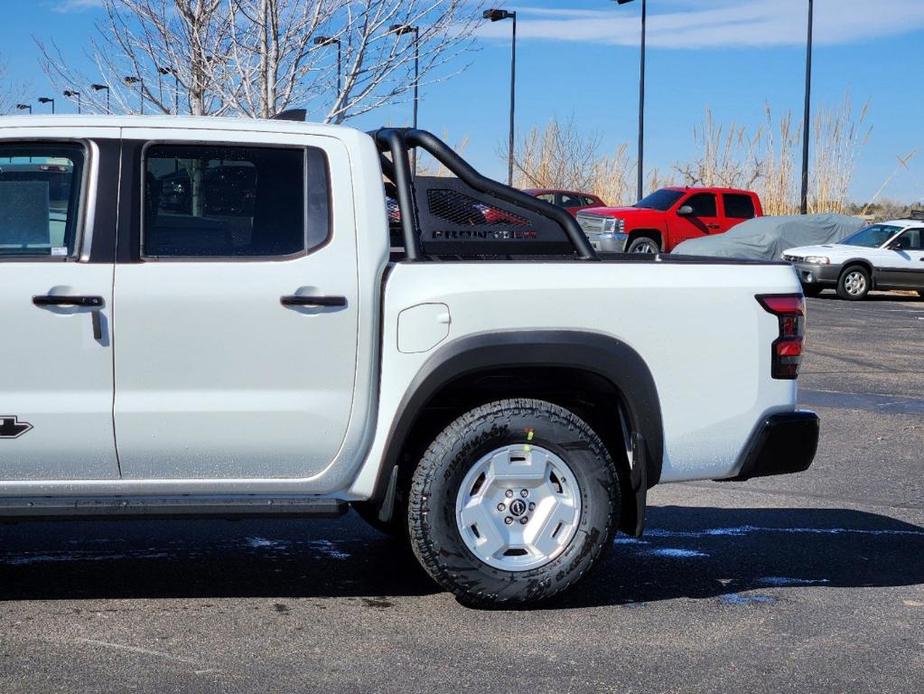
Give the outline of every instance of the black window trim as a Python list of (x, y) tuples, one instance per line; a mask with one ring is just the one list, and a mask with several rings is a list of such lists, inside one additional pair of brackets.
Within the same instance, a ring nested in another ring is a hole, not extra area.
[[(16, 262), (20, 263), (43, 262), (88, 262), (95, 216), (96, 194), (95, 176), (90, 176), (91, 170), (95, 172), (95, 167), (98, 160), (98, 151), (94, 142), (90, 139), (58, 137), (39, 138), (33, 137), (20, 138), (12, 137), (0, 137), (0, 147), (7, 145), (21, 146), (73, 144), (80, 145), (83, 149), (84, 160), (81, 173), (80, 192), (77, 203), (73, 248), (65, 256), (39, 255), (4, 255), (0, 252), (0, 262)], [(90, 195), (91, 182), (94, 195)]]
[[(138, 164), (140, 168), (138, 184), (140, 188), (138, 203), (132, 213), (139, 217), (138, 238), (138, 261), (143, 263), (150, 262), (156, 263), (173, 262), (225, 263), (284, 262), (299, 260), (315, 253), (329, 245), (333, 237), (333, 206), (330, 167), (328, 152), (320, 146), (307, 144), (267, 143), (236, 140), (152, 139), (143, 143)], [(145, 175), (148, 149), (154, 146), (201, 147), (232, 147), (256, 149), (273, 149), (300, 150), (302, 154), (303, 178), (303, 248), (293, 254), (249, 256), (158, 256), (144, 254), (145, 198)], [(325, 172), (324, 179), (327, 195), (327, 227), (324, 241), (308, 249), (308, 225), (309, 221), (308, 198), (309, 182), (308, 149), (317, 151), (323, 158)]]

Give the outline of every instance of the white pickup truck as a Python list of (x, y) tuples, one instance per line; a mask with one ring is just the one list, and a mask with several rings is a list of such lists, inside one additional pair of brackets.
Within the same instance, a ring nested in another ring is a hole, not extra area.
[[(597, 257), (572, 217), (559, 208), (482, 177), (437, 139), (424, 131), (392, 129), (367, 134), (348, 128), (295, 122), (149, 117), (39, 116), (0, 120), (0, 360), (0, 516), (7, 520), (46, 517), (332, 515), (354, 506), (372, 524), (406, 538), (429, 574), (466, 604), (524, 604), (557, 595), (586, 573), (620, 530), (637, 535), (643, 530), (647, 490), (658, 482), (751, 477), (801, 471), (810, 465), (817, 445), (818, 417), (796, 407), (796, 380), (803, 339), (803, 301), (798, 278), (789, 264), (643, 255)], [(430, 153), (456, 177), (412, 176), (408, 154), (413, 147)]]

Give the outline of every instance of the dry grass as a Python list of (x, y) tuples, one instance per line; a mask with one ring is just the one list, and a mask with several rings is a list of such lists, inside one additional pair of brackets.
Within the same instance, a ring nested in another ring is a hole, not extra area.
[[(647, 191), (671, 184), (735, 187), (756, 190), (761, 197), (766, 214), (798, 214), (801, 183), (801, 131), (791, 111), (778, 116), (767, 105), (762, 123), (752, 128), (734, 123), (718, 123), (708, 108), (703, 123), (694, 127), (692, 135), (699, 154), (690, 161), (675, 163), (672, 172), (664, 174), (655, 169), (647, 173)], [(542, 128), (533, 128), (517, 145), (514, 184), (520, 187), (566, 188), (594, 192), (611, 204), (628, 204), (635, 201), (635, 163), (629, 157), (627, 144), (621, 144), (610, 154), (602, 153), (600, 134), (581, 135), (571, 118), (563, 122), (554, 117)], [(818, 109), (813, 119), (809, 199), (809, 212), (848, 212), (848, 193), (858, 155), (872, 130), (867, 125), (868, 107), (854, 108), (848, 96), (837, 107)]]

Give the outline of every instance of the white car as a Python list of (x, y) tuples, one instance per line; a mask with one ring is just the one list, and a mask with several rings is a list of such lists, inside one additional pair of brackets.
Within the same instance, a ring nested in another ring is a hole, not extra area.
[(839, 243), (797, 247), (785, 250), (781, 257), (795, 266), (806, 295), (817, 296), (824, 288), (835, 288), (841, 298), (849, 300), (862, 300), (871, 289), (916, 289), (924, 298), (924, 215), (869, 225)]
[[(809, 468), (818, 442), (818, 416), (797, 408), (796, 380), (804, 338), (803, 297), (796, 277), (786, 263), (712, 258), (598, 257), (568, 211), (483, 177), (427, 131), (384, 129), (370, 135), (348, 128), (286, 121), (60, 115), (0, 118), (0, 364), (0, 521), (35, 517), (302, 516), (340, 514), (352, 506), (375, 526), (405, 539), (433, 578), (468, 604), (527, 604), (562, 592), (587, 572), (620, 529), (638, 536), (643, 530), (648, 489), (659, 483), (793, 473)], [(409, 150), (427, 151), (457, 177), (412, 177)], [(61, 166), (61, 181), (49, 182), (44, 167)], [(385, 178), (397, 205), (387, 208)]]

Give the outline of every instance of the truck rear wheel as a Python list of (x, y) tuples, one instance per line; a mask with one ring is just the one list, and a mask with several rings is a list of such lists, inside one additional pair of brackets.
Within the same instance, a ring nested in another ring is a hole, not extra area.
[(412, 550), (430, 575), (466, 605), (495, 606), (531, 603), (558, 595), (584, 576), (612, 541), (621, 501), (616, 467), (599, 436), (573, 412), (542, 400), (514, 399), (495, 402), (473, 409), (452, 422), (427, 448), (413, 476), (409, 498), (408, 521)]
[(657, 240), (648, 236), (638, 236), (630, 241), (626, 249), (626, 253), (633, 253), (656, 254), (661, 252), (660, 246)]

